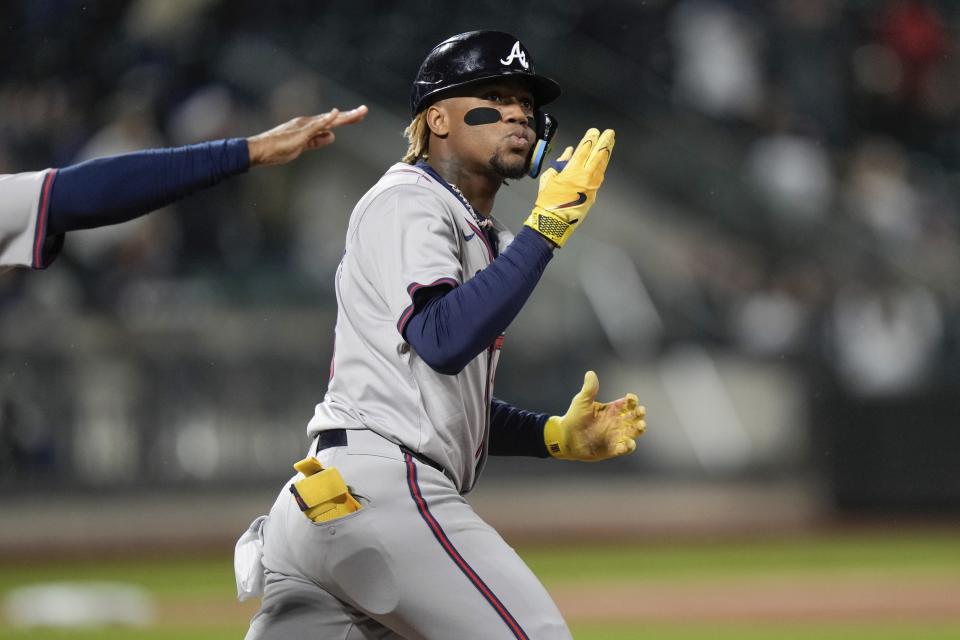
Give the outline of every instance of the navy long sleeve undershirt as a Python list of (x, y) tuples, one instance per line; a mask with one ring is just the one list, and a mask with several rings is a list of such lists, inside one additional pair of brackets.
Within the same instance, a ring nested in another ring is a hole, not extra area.
[[(517, 315), (536, 285), (553, 254), (552, 246), (535, 231), (525, 226), (508, 247), (486, 268), (459, 287), (453, 288), (443, 285), (418, 292), (415, 312), (405, 326), (404, 336), (421, 358), (435, 370), (446, 375), (457, 374), (471, 360), (488, 348)], [(497, 399), (491, 401), (489, 455), (549, 457), (543, 438), (543, 430), (547, 415), (519, 409)]]
[(489, 347), (504, 331), (516, 316), (534, 289), (553, 254), (552, 245), (534, 230), (524, 227), (511, 244), (487, 267), (458, 287), (452, 288), (446, 285), (420, 290), (414, 302), (416, 310), (404, 328), (403, 336), (422, 359), (435, 370), (446, 375), (456, 375), (475, 357)]
[(543, 434), (544, 426), (549, 415), (519, 409), (496, 398), (491, 401), (489, 454), (495, 456), (525, 456), (545, 458), (549, 457)]
[(154, 149), (92, 160), (60, 169), (54, 180), (48, 213), (47, 236), (56, 236), (68, 231), (116, 224), (141, 216), (229, 177), (247, 171), (249, 167), (249, 152), (246, 140), (239, 138), (208, 142), (176, 148)]

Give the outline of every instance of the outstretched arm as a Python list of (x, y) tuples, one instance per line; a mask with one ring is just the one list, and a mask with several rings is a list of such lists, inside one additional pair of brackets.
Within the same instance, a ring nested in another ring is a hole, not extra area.
[(337, 110), (311, 117), (300, 117), (248, 139), (231, 139), (208, 142), (176, 148), (154, 149), (92, 160), (58, 170), (54, 178), (47, 214), (46, 236), (56, 236), (69, 231), (117, 224), (141, 216), (258, 165), (283, 164), (294, 160), (306, 150), (323, 148), (334, 141), (333, 128), (358, 122), (367, 114), (367, 108), (362, 106), (342, 114)]
[(306, 150), (316, 150), (329, 145), (335, 140), (334, 129), (340, 126), (358, 123), (365, 117), (368, 111), (366, 106), (362, 105), (344, 113), (334, 109), (327, 113), (315, 116), (295, 118), (268, 131), (247, 139), (249, 150), (250, 166), (284, 164), (296, 159)]

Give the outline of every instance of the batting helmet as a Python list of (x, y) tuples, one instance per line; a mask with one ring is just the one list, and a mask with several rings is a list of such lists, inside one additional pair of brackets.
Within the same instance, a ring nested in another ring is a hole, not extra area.
[(518, 77), (527, 82), (533, 94), (535, 105), (538, 109), (557, 98), (561, 92), (559, 84), (552, 79), (536, 74), (528, 52), (519, 40), (512, 35), (499, 31), (481, 30), (463, 33), (452, 37), (437, 45), (428, 55), (420, 67), (411, 91), (411, 109), (414, 116), (434, 102), (442, 98), (446, 91), (481, 81), (504, 77)]

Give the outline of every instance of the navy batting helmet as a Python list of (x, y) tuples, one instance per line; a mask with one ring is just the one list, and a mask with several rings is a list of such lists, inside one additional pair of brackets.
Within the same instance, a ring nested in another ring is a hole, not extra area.
[(411, 109), (414, 116), (434, 102), (442, 98), (445, 91), (481, 81), (505, 77), (521, 78), (527, 82), (533, 94), (535, 106), (539, 108), (557, 98), (561, 92), (559, 84), (552, 79), (536, 74), (528, 52), (519, 39), (507, 33), (489, 30), (482, 30), (463, 33), (452, 37), (437, 45), (428, 55), (420, 67), (411, 91)]

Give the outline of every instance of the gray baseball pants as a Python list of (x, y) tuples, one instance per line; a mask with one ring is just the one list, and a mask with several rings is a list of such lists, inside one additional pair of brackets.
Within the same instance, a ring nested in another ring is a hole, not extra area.
[(432, 640), (567, 639), (572, 637), (560, 613), (544, 587), (510, 546), (474, 512), (444, 473), (413, 458), (396, 445), (367, 430), (348, 431), (348, 444), (322, 450), (317, 456), (325, 467), (337, 467), (364, 508), (345, 517), (322, 523), (312, 522), (301, 512), (286, 484), (273, 506), (264, 527), (263, 564), (267, 573), (261, 608), (252, 621), (246, 640), (359, 639), (399, 638)]

